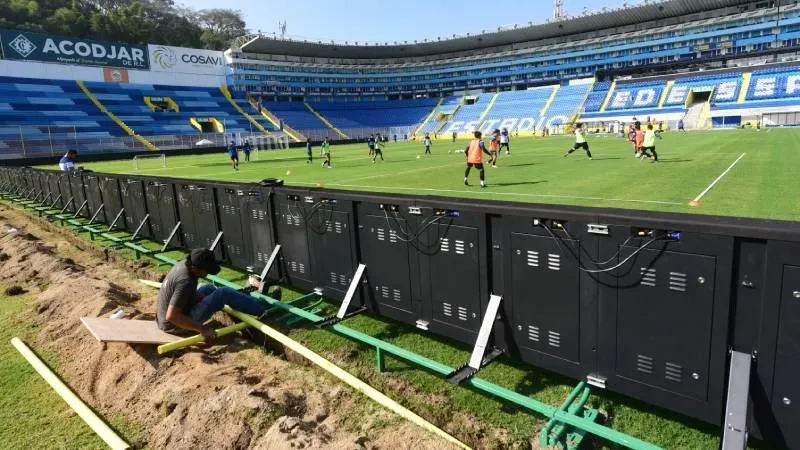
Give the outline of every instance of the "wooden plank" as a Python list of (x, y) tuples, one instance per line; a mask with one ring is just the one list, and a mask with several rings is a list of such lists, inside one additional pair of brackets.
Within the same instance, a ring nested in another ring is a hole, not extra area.
[(84, 317), (80, 320), (90, 333), (100, 342), (119, 342), (135, 344), (161, 344), (179, 341), (181, 337), (163, 332), (158, 327), (155, 321), (99, 318)]

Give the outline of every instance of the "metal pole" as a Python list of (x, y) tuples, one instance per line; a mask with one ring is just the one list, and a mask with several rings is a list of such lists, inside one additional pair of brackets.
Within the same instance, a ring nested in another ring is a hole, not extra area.
[(22, 155), (24, 159), (26, 156), (26, 152), (24, 138), (22, 130), (22, 129), (21, 125), (19, 128), (20, 140), (22, 151)]

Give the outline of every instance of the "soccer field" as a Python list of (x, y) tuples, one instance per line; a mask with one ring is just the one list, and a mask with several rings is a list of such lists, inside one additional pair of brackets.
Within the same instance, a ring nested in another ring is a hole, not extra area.
[[(320, 187), (375, 192), (480, 198), (493, 200), (619, 208), (791, 220), (800, 220), (800, 199), (796, 172), (800, 162), (800, 130), (788, 129), (701, 131), (685, 133), (669, 132), (656, 142), (660, 163), (633, 159), (631, 146), (621, 138), (606, 136), (587, 136), (594, 159), (588, 160), (582, 149), (566, 157), (562, 157), (573, 141), (571, 137), (511, 138), (512, 155), (501, 154), (497, 168), (486, 167), (487, 188), (480, 189), (477, 170), (470, 173), (470, 187), (463, 184), (465, 140), (433, 142), (432, 155), (424, 156), (424, 146), (419, 142), (388, 143), (384, 150), (385, 161), (372, 164), (366, 144), (332, 145), (333, 169), (322, 168), (319, 145), (314, 147), (314, 163), (307, 164), (304, 148), (260, 152), (260, 161), (246, 162), (242, 153), (240, 171), (233, 171), (226, 152), (203, 156), (167, 154), (167, 168), (162, 168), (154, 161), (151, 169), (134, 170), (131, 160), (84, 163), (86, 168), (102, 172), (226, 181), (253, 182), (266, 178), (283, 178), (288, 186)], [(701, 199), (699, 208), (688, 204), (709, 188), (717, 180)]]

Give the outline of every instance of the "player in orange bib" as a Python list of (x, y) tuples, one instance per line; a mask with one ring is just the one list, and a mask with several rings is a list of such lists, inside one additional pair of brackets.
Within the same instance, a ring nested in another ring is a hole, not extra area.
[(465, 153), (467, 158), (467, 165), (464, 178), (464, 184), (468, 186), (468, 178), (471, 168), (474, 167), (479, 171), (480, 183), (482, 188), (486, 188), (485, 179), (485, 174), (482, 159), (483, 154), (491, 155), (487, 150), (484, 143), (481, 139), (482, 135), (481, 131), (474, 131), (474, 138), (465, 149)]
[(493, 168), (497, 168), (496, 164), (500, 147), (500, 129), (495, 129), (492, 137), (490, 143), (490, 151), (491, 159), (490, 163)]

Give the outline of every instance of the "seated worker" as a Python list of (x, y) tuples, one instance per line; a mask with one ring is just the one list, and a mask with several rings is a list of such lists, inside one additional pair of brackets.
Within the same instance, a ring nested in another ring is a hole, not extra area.
[(267, 310), (268, 304), (260, 301), (247, 294), (225, 287), (218, 288), (208, 284), (198, 286), (198, 279), (219, 273), (220, 267), (212, 251), (205, 249), (194, 249), (184, 261), (176, 263), (166, 276), (158, 293), (157, 306), (157, 324), (161, 330), (169, 332), (184, 330), (191, 330), (203, 335), (207, 344), (216, 338), (215, 329), (204, 324), (218, 311), (222, 310), (226, 304), (236, 310), (259, 317)]

